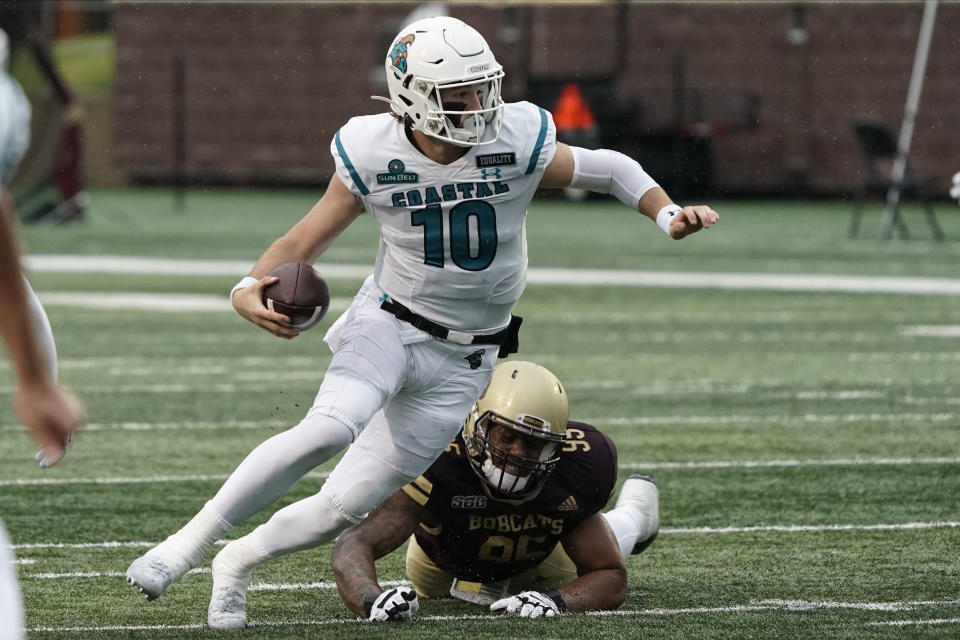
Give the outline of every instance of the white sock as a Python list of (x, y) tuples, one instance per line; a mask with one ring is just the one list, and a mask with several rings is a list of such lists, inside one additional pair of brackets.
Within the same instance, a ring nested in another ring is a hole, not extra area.
[(632, 506), (629, 502), (625, 503), (614, 509), (603, 514), (611, 528), (617, 540), (622, 555), (626, 559), (630, 556), (633, 548), (638, 543), (646, 540), (657, 532), (659, 524), (658, 519), (653, 518)]
[(629, 558), (634, 547), (640, 539), (640, 532), (639, 519), (632, 509), (621, 507), (602, 514), (613, 532), (619, 546), (621, 554), (625, 560)]
[(228, 578), (234, 578), (242, 580), (248, 580), (254, 568), (271, 557), (262, 551), (256, 541), (258, 529), (250, 534), (228, 543), (215, 559), (216, 568), (214, 578), (222, 577), (223, 572), (229, 574)]
[(209, 548), (224, 534), (234, 526), (221, 516), (208, 501), (204, 506), (187, 524), (156, 547), (155, 551), (160, 555), (169, 552), (185, 558), (191, 567), (197, 566)]

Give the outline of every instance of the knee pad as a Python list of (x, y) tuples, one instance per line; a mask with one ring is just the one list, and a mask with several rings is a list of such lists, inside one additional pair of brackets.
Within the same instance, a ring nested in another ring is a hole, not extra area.
[(352, 439), (355, 439), (371, 419), (374, 414), (388, 399), (389, 393), (382, 389), (352, 377), (347, 377), (328, 371), (315, 398), (314, 403), (302, 423), (333, 419), (343, 424), (352, 432)]

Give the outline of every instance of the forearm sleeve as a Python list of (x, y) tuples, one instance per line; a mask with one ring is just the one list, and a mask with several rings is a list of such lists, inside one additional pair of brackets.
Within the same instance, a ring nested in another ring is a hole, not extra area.
[(571, 146), (574, 162), (574, 169), (570, 187), (611, 194), (633, 210), (637, 210), (639, 200), (648, 190), (660, 186), (643, 169), (636, 161), (621, 153), (606, 149), (592, 150)]

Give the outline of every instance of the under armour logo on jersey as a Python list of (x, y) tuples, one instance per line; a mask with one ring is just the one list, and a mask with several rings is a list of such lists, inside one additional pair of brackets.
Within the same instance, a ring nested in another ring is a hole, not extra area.
[(486, 180), (491, 179), (501, 179), (501, 168), (482, 168), (481, 171), (481, 177)]
[(482, 362), (482, 357), (485, 353), (485, 349), (480, 349), (469, 355), (464, 358), (468, 363), (471, 369), (477, 369), (481, 366)]

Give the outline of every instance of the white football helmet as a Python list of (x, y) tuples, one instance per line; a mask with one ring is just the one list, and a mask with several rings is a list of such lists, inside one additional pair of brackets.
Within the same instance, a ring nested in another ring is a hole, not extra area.
[[(569, 411), (567, 395), (560, 381), (547, 369), (531, 362), (513, 361), (497, 366), (488, 386), (476, 402), (464, 425), (463, 436), (470, 464), (479, 477), (494, 491), (491, 496), (500, 499), (524, 499), (536, 495), (559, 460), (559, 453), (564, 440)], [(497, 445), (491, 437), (492, 431), (498, 428), (508, 429), (526, 440), (541, 444), (536, 458), (512, 454)]]
[[(373, 97), (389, 103), (393, 112), (406, 126), (437, 139), (459, 146), (468, 147), (492, 143), (499, 137), (502, 124), (503, 101), (501, 95), (503, 71), (481, 34), (460, 20), (443, 16), (415, 21), (400, 31), (387, 54), (385, 65), (390, 98)], [(440, 96), (443, 89), (480, 85), (480, 110), (467, 110), (464, 103), (444, 103)], [(488, 127), (493, 133), (485, 137)]]

